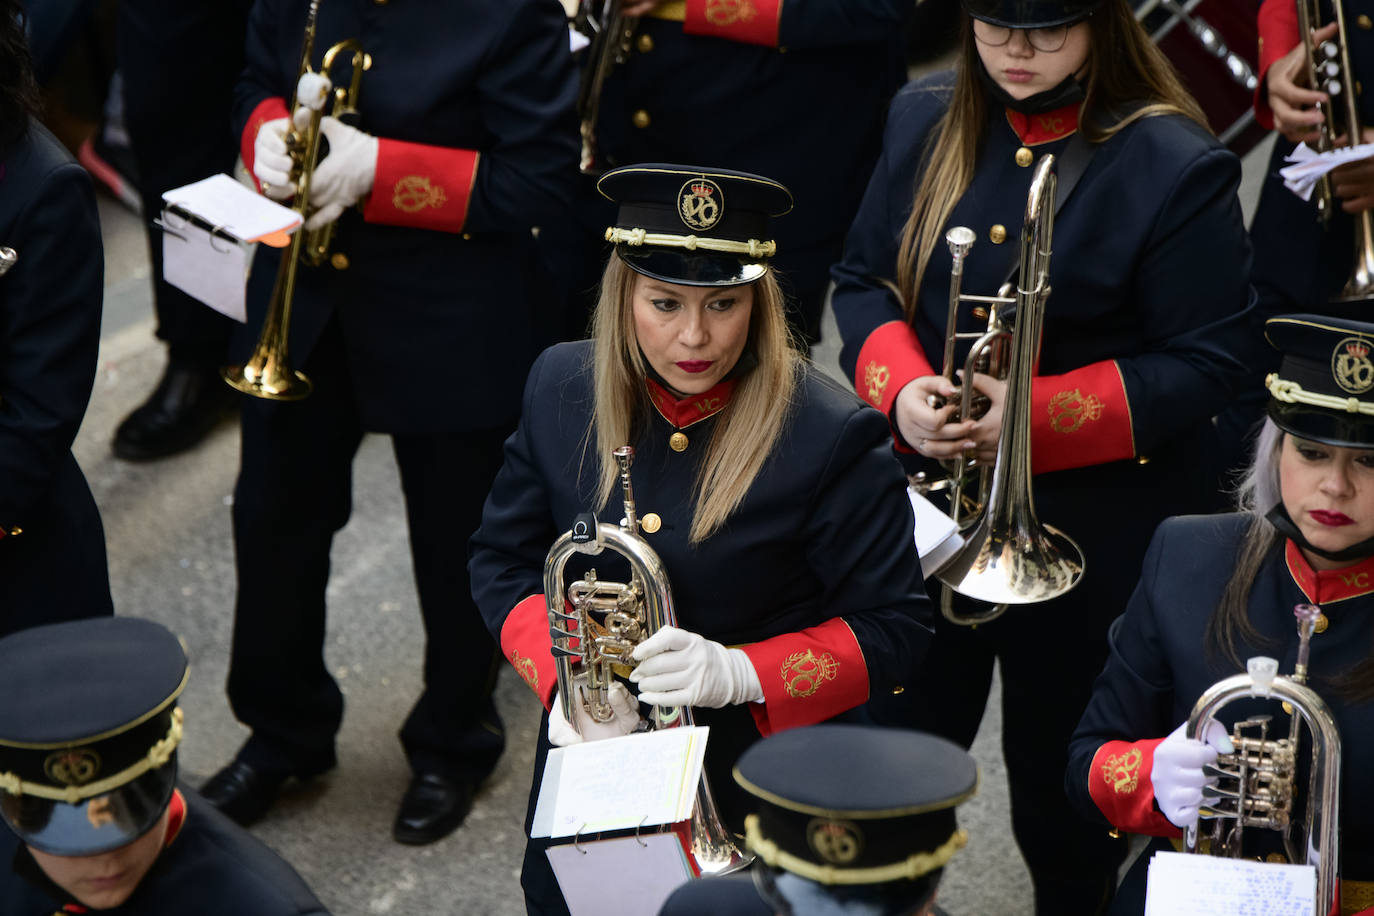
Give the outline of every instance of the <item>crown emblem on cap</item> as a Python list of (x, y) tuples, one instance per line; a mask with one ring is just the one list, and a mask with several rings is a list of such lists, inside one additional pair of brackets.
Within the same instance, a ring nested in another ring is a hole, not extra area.
[(1360, 395), (1374, 388), (1374, 364), (1369, 357), (1371, 346), (1367, 339), (1360, 337), (1347, 337), (1340, 341), (1334, 349), (1332, 359), (1332, 372), (1334, 380), (1341, 389), (1353, 395)]
[(679, 192), (679, 214), (682, 220), (689, 228), (702, 231), (708, 230), (717, 224), (723, 215), (723, 192), (718, 184), (707, 178), (694, 178), (685, 183)]
[(101, 763), (99, 755), (89, 748), (59, 750), (49, 755), (44, 763), (44, 772), (56, 783), (72, 786), (79, 786), (91, 782), (100, 771)]

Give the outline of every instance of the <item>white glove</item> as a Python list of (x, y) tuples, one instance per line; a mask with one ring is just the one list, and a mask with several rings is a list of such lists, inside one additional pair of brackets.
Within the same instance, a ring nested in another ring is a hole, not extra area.
[(284, 200), (294, 195), (295, 186), (289, 175), (293, 167), (293, 160), (289, 154), (285, 138), (289, 128), (288, 118), (278, 118), (262, 124), (255, 138), (253, 174), (259, 182), (265, 195), (275, 200)]
[(640, 702), (663, 706), (697, 706), (715, 708), (763, 700), (763, 691), (757, 674), (747, 655), (741, 649), (729, 649), (697, 634), (674, 627), (663, 627), (635, 648), (632, 657), (639, 663), (630, 675), (630, 680), (638, 686)]
[[(375, 177), (380, 143), (377, 138), (342, 122), (329, 115), (321, 120), (320, 129), (329, 143), (329, 152), (316, 166), (311, 179), (310, 201), (314, 211), (305, 221), (305, 229), (312, 230), (337, 220), (347, 208), (355, 204), (371, 191)], [(297, 124), (301, 113), (305, 109), (297, 109)]]
[[(609, 722), (597, 723), (584, 708), (580, 696), (575, 696), (573, 703), (576, 727), (569, 723), (562, 714), (560, 693), (555, 690), (553, 706), (549, 714), (548, 737), (551, 744), (560, 748), (586, 741), (623, 736), (635, 732), (641, 721), (638, 710), (638, 703), (625, 687), (618, 680), (608, 688), (608, 701), (615, 715)], [(574, 690), (580, 693), (575, 683)]]
[(1204, 785), (1215, 785), (1215, 778), (1205, 775), (1202, 768), (1217, 761), (1218, 752), (1231, 753), (1234, 749), (1228, 733), (1221, 724), (1213, 720), (1206, 725), (1202, 740), (1185, 738), (1187, 723), (1179, 725), (1155, 750), (1151, 778), (1156, 803), (1166, 818), (1177, 827), (1186, 828), (1197, 823)]

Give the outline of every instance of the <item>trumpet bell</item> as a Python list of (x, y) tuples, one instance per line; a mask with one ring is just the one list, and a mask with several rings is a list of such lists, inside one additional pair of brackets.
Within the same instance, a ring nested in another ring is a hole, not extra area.
[(222, 377), (230, 386), (243, 393), (263, 399), (281, 401), (296, 401), (306, 397), (312, 392), (312, 383), (302, 372), (285, 367), (282, 362), (271, 355), (255, 353), (246, 363), (227, 367), (221, 371)]
[(939, 579), (960, 595), (998, 606), (1019, 605), (1048, 601), (1072, 590), (1081, 579), (1084, 569), (1083, 552), (1073, 540), (1052, 526), (994, 528), (986, 513), (967, 541), (970, 546), (960, 552), (937, 574)]

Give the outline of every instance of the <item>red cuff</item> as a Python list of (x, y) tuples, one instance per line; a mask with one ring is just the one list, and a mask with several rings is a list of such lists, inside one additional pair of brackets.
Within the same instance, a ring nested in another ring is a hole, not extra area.
[(553, 656), (547, 605), (543, 593), (524, 598), (508, 615), (502, 627), (500, 640), (503, 654), (539, 698), (546, 708), (550, 708), (554, 691), (557, 685), (557, 671)]
[(683, 31), (687, 34), (717, 37), (732, 41), (774, 47), (778, 46), (782, 0), (687, 0)]
[(1108, 360), (1091, 364), (1062, 375), (1034, 377), (1032, 384), (1031, 451), (1034, 474), (1106, 463), (1133, 457), (1135, 452), (1132, 422), (1123, 379), (1115, 361)]
[(820, 625), (740, 647), (746, 653), (758, 674), (764, 693), (764, 703), (749, 703), (749, 708), (762, 735), (766, 736), (789, 728), (818, 723), (866, 702), (869, 694), (869, 677), (861, 646), (843, 618), (834, 618)]
[[(929, 362), (913, 329), (903, 321), (895, 320), (879, 325), (862, 344), (856, 366), (855, 391), (865, 400), (890, 418), (896, 396), (906, 384), (915, 379), (936, 374)], [(893, 425), (893, 434), (898, 450), (908, 452), (912, 450), (904, 447)]]
[(241, 155), (246, 170), (253, 179), (256, 189), (261, 192), (261, 186), (253, 172), (255, 157), (254, 152), (256, 137), (263, 124), (276, 119), (288, 117), (289, 113), (284, 99), (280, 97), (268, 97), (258, 104), (250, 115), (241, 137)]
[(1301, 42), (1297, 16), (1296, 4), (1288, 0), (1266, 0), (1260, 6), (1257, 23), (1259, 36), (1257, 73), (1259, 81), (1256, 88), (1254, 106), (1257, 121), (1267, 129), (1273, 129), (1273, 118), (1267, 95), (1266, 75), (1269, 67)]
[(427, 145), (380, 138), (377, 164), (373, 189), (364, 206), (364, 218), (369, 222), (420, 228), (453, 233), (462, 232), (481, 154), (472, 150)]
[(1154, 804), (1153, 788), (1150, 777), (1154, 751), (1164, 738), (1137, 742), (1111, 741), (1102, 745), (1094, 756), (1088, 776), (1090, 796), (1099, 809), (1114, 826), (1127, 832), (1166, 837), (1179, 837), (1183, 832), (1167, 820)]

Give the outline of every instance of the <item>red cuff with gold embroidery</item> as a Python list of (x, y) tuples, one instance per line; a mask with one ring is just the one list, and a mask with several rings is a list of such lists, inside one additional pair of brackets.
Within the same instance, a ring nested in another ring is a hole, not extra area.
[(455, 233), (462, 231), (476, 177), (480, 154), (474, 150), (426, 145), (379, 137), (378, 158), (373, 188), (364, 205), (364, 217), (368, 222), (412, 227)]
[[(288, 117), (289, 113), (284, 99), (280, 97), (268, 97), (258, 104), (250, 115), (241, 137), (241, 155), (246, 170), (252, 177), (255, 159), (255, 143), (257, 135), (263, 124), (269, 121)], [(261, 186), (254, 175), (253, 180), (258, 191), (261, 192)]]
[(834, 618), (820, 625), (739, 647), (746, 653), (758, 674), (764, 695), (764, 703), (750, 703), (749, 708), (762, 735), (766, 736), (789, 728), (818, 723), (866, 702), (869, 694), (869, 677), (861, 646), (843, 618)]
[[(870, 334), (861, 347), (856, 366), (855, 390), (862, 398), (890, 418), (896, 396), (905, 385), (917, 378), (936, 374), (925, 354), (913, 329), (904, 322), (894, 320), (881, 325)], [(893, 435), (899, 451), (910, 452), (898, 436), (894, 424)]]
[(778, 46), (781, 9), (783, 0), (687, 0), (683, 30), (687, 34), (717, 37), (732, 41), (774, 47)]
[(1129, 832), (1155, 836), (1174, 837), (1181, 835), (1181, 830), (1168, 821), (1155, 806), (1151, 775), (1154, 751), (1165, 738), (1137, 742), (1111, 741), (1101, 746), (1094, 756), (1088, 777), (1090, 796), (1099, 809), (1115, 827)]
[(1266, 77), (1269, 67), (1301, 42), (1296, 4), (1287, 0), (1265, 0), (1260, 7), (1258, 17), (1258, 83), (1255, 93), (1254, 107), (1257, 121), (1267, 129), (1273, 129), (1273, 114), (1268, 102)]
[(1135, 453), (1132, 422), (1123, 379), (1115, 361), (1108, 360), (1091, 364), (1061, 375), (1035, 377), (1032, 382), (1031, 450), (1033, 470), (1035, 474), (1106, 463), (1133, 457)]
[(551, 708), (553, 694), (557, 684), (557, 670), (553, 657), (547, 606), (544, 594), (536, 594), (523, 599), (506, 618), (501, 631), (501, 645), (504, 656), (537, 695), (546, 708)]

